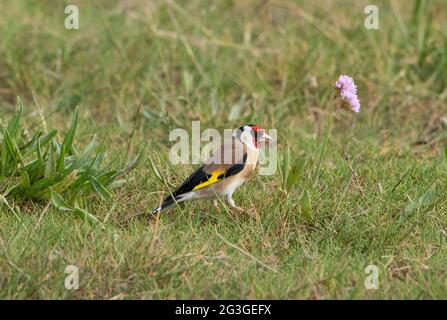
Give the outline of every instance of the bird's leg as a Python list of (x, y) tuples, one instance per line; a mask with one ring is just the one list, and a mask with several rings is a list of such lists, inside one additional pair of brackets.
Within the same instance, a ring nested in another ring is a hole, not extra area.
[(218, 199), (214, 199), (213, 201), (213, 205), (218, 212), (221, 213), (221, 209), (219, 207), (218, 203)]
[(226, 202), (230, 207), (235, 209), (241, 212), (242, 212), (246, 211), (242, 208), (237, 206), (232, 198), (232, 194), (228, 195), (227, 195), (225, 199), (226, 199)]

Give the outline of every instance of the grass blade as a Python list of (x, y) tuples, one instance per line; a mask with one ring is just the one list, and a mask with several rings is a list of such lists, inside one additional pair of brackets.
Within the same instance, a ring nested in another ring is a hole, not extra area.
[(73, 146), (73, 142), (75, 133), (76, 131), (78, 120), (79, 115), (78, 108), (76, 108), (72, 117), (71, 124), (71, 125), (64, 139), (63, 144), (65, 147), (67, 153), (76, 155), (76, 152)]
[(284, 150), (283, 161), (282, 174), (283, 172), (283, 189), (286, 190), (287, 190), (287, 183), (290, 167), (290, 148), (288, 143), (287, 143)]
[(20, 121), (22, 117), (23, 113), (23, 105), (21, 100), (18, 96), (17, 98), (18, 104), (18, 109), (16, 112), (16, 113), (9, 124), (8, 128), (8, 132), (10, 133), (11, 138), (15, 139), (16, 138), (18, 133), (19, 133), (19, 129)]
[(164, 180), (155, 164), (153, 160), (150, 156), (148, 156), (150, 163), (150, 168), (151, 170), (157, 178), (159, 180), (162, 182), (164, 182)]

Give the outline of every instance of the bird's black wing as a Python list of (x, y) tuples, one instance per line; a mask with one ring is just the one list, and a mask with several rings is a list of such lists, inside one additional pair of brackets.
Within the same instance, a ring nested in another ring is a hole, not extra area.
[(195, 187), (209, 180), (212, 175), (212, 173), (208, 173), (203, 170), (204, 169), (204, 165), (200, 166), (195, 172), (191, 174), (185, 182), (173, 192), (173, 195), (176, 196), (192, 191)]
[(195, 171), (182, 185), (173, 192), (174, 197), (194, 190), (198, 190), (209, 186), (222, 180), (230, 177), (242, 171), (245, 165), (247, 158), (247, 153), (243, 157), (243, 163), (232, 164), (228, 165), (210, 166), (202, 166)]

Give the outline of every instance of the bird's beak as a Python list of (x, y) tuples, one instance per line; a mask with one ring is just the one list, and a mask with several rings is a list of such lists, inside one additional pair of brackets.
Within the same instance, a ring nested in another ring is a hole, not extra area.
[(273, 138), (264, 132), (262, 136), (262, 139), (266, 141), (270, 141), (269, 142), (273, 141)]

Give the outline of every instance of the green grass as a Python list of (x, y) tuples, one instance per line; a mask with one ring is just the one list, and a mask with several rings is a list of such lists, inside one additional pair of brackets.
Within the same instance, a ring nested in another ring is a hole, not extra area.
[(23, 203), (13, 206), (9, 203), (8, 198), (15, 200), (43, 202), (51, 200), (52, 204), (60, 210), (74, 213), (81, 218), (93, 224), (100, 222), (95, 216), (80, 207), (83, 203), (92, 201), (92, 194), (95, 194), (105, 201), (110, 202), (113, 196), (108, 188), (114, 185), (120, 186), (127, 181), (117, 179), (126, 175), (137, 165), (143, 154), (141, 151), (136, 160), (129, 167), (118, 170), (103, 170), (104, 152), (93, 153), (97, 147), (96, 134), (85, 149), (78, 152), (73, 144), (78, 121), (78, 110), (76, 109), (72, 118), (70, 127), (62, 142), (56, 140), (57, 131), (53, 130), (44, 135), (39, 130), (30, 137), (28, 132), (22, 127), (23, 105), (19, 97), (17, 111), (7, 125), (0, 125), (0, 177), (1, 181), (0, 190), (2, 202), (16, 217), (20, 223), (20, 207)]
[[(121, 168), (134, 159), (142, 144), (147, 144), (146, 157), (128, 177), (125, 185), (113, 190), (113, 204), (98, 197), (84, 201), (85, 209), (105, 223), (104, 228), (86, 223), (69, 211), (59, 211), (48, 201), (6, 199), (12, 208), (21, 207), (14, 215), (8, 206), (0, 204), (0, 298), (119, 298), (171, 298), (406, 299), (447, 298), (447, 163), (444, 153), (447, 137), (438, 119), (446, 115), (447, 43), (446, 4), (442, 1), (379, 1), (380, 30), (366, 30), (363, 26), (365, 1), (326, 1), (319, 3), (286, 0), (254, 1), (179, 1), (171, 3), (136, 1), (74, 1), (80, 8), (80, 30), (64, 30), (64, 4), (51, 1), (3, 1), (0, 5), (0, 122), (5, 125), (14, 115), (18, 95), (25, 106), (22, 123), (29, 132), (59, 130), (55, 139), (62, 142), (70, 127), (70, 119), (77, 105), (80, 115), (74, 143), (84, 149), (96, 134), (111, 168)], [(255, 176), (235, 193), (235, 201), (244, 208), (255, 208), (258, 218), (214, 208), (209, 202), (191, 203), (168, 211), (150, 223), (142, 214), (152, 210), (167, 193), (166, 185), (156, 177), (150, 161), (173, 184), (181, 183), (195, 166), (173, 166), (169, 161), (169, 131), (177, 127), (190, 128), (192, 120), (201, 120), (201, 128), (236, 128), (245, 123), (256, 123), (264, 127), (278, 129), (278, 148), (282, 154), (288, 144), (291, 165), (304, 158), (302, 173), (285, 193), (284, 172), (271, 176)], [(338, 113), (315, 188), (311, 188), (329, 110), (332, 87), (339, 74), (352, 75), (358, 84), (362, 109), (360, 114)], [(64, 284), (66, 265), (78, 265), (80, 272), (79, 290), (66, 290)], [(365, 266), (372, 264), (379, 266), (379, 290), (365, 290)], [(311, 207), (300, 211), (300, 196), (309, 192)]]

